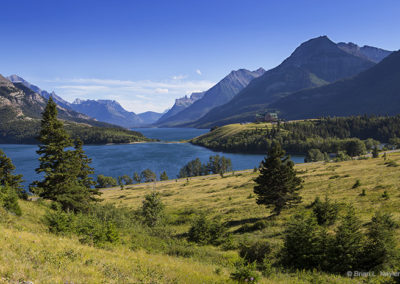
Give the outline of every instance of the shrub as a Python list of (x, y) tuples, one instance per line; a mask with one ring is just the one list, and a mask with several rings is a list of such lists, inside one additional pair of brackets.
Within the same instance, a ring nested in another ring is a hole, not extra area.
[(153, 182), (157, 180), (157, 177), (155, 173), (149, 169), (146, 169), (142, 171), (140, 175), (141, 181), (146, 182)]
[(238, 261), (235, 265), (235, 271), (231, 273), (231, 279), (238, 281), (240, 283), (257, 283), (259, 276), (258, 272), (256, 271), (256, 267), (255, 263), (249, 264), (247, 264), (243, 261)]
[(352, 187), (354, 189), (360, 186), (361, 186), (361, 184), (360, 180), (357, 179), (355, 183)]
[(97, 178), (97, 183), (96, 188), (105, 188), (117, 186), (117, 180), (115, 178), (102, 175), (98, 175)]
[(153, 192), (152, 193), (145, 196), (145, 200), (143, 202), (141, 212), (142, 216), (144, 219), (144, 223), (150, 227), (153, 227), (160, 223), (163, 217), (164, 210), (164, 206), (159, 195), (159, 193)]
[(327, 194), (324, 201), (320, 201), (320, 197), (316, 197), (316, 198), (311, 206), (314, 213), (317, 219), (317, 221), (319, 225), (330, 225), (334, 224), (337, 219), (338, 215), (339, 209), (338, 205), (336, 203), (332, 203), (329, 199)]
[(61, 210), (61, 208), (56, 208), (56, 210), (51, 210), (47, 212), (44, 216), (44, 221), (48, 228), (51, 233), (60, 234), (62, 234), (69, 233), (74, 231), (75, 215), (69, 212), (64, 212), (66, 211)]
[(268, 241), (256, 241), (255, 242), (249, 243), (244, 243), (240, 244), (239, 251), (239, 255), (249, 263), (257, 262), (255, 263), (260, 264), (262, 264), (263, 263), (265, 258), (271, 253), (271, 247)]
[(20, 207), (18, 203), (18, 195), (15, 189), (10, 186), (6, 185), (4, 186), (0, 186), (0, 206), (7, 210), (8, 211), (13, 213), (18, 216), (22, 216), (22, 212)]
[(200, 216), (195, 220), (188, 233), (188, 237), (189, 241), (195, 242), (203, 245), (208, 244), (212, 244), (217, 245), (222, 242), (222, 237), (226, 235), (226, 230), (225, 226), (217, 220), (209, 220), (204, 214), (200, 214)]

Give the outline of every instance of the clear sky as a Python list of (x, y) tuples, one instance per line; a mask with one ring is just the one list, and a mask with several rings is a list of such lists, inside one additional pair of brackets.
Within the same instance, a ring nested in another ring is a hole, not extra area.
[(343, 41), (375, 46), (390, 50), (400, 50), (400, 0), (279, 0), (174, 0), (170, 1), (122, 0), (97, 1), (85, 0), (22, 0), (18, 1), (0, 0), (0, 25), (1, 29), (0, 54), (0, 73), (5, 76), (16, 74), (48, 91), (54, 91), (68, 101), (72, 101), (76, 98), (87, 99), (116, 99), (127, 109), (138, 113), (149, 110), (162, 111), (171, 106), (175, 99), (195, 91), (206, 90), (234, 69), (244, 68), (253, 70), (261, 67), (268, 69), (277, 65), (293, 51), (300, 43), (317, 36), (326, 35), (335, 42)]

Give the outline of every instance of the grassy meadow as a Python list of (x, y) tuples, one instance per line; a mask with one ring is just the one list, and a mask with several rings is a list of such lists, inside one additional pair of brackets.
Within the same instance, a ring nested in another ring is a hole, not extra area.
[[(49, 205), (44, 201), (20, 201), (23, 214), (20, 218), (0, 209), (0, 283), (22, 283), (27, 280), (36, 283), (234, 283), (229, 274), (234, 270), (234, 264), (238, 259), (237, 244), (247, 240), (266, 239), (272, 244), (273, 254), (277, 253), (282, 244), (282, 236), (288, 218), (296, 212), (302, 210), (318, 196), (322, 199), (325, 195), (342, 205), (351, 204), (355, 207), (363, 224), (367, 223), (378, 209), (392, 213), (395, 221), (400, 222), (400, 166), (400, 153), (389, 153), (386, 161), (382, 157), (375, 159), (357, 160), (333, 163), (323, 163), (297, 164), (296, 168), (304, 179), (304, 187), (301, 191), (302, 203), (296, 207), (284, 210), (280, 216), (270, 218), (270, 209), (257, 205), (253, 190), (253, 179), (258, 175), (252, 171), (228, 173), (223, 176), (209, 176), (196, 178), (173, 180), (166, 182), (126, 186), (123, 190), (119, 188), (102, 190), (102, 203), (135, 210), (140, 208), (145, 195), (154, 190), (160, 193), (166, 211), (165, 226), (155, 233), (139, 226), (134, 233), (121, 234), (121, 239), (118, 244), (99, 247), (82, 244), (76, 235), (57, 235), (49, 233), (42, 219)], [(186, 240), (186, 235), (193, 221), (201, 212), (212, 218), (219, 218), (226, 226), (231, 234), (230, 246), (197, 245)], [(299, 271), (275, 271), (269, 275), (260, 277), (260, 283), (389, 283), (390, 278), (379, 277), (363, 278), (351, 278), (320, 273)], [(258, 229), (251, 226), (262, 219), (267, 226)], [(358, 179), (360, 186), (352, 188)], [(365, 196), (360, 195), (365, 189)], [(400, 234), (397, 233), (398, 243)]]

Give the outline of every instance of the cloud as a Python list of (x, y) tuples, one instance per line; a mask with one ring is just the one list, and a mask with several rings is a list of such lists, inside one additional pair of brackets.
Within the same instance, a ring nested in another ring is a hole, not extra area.
[(54, 80), (44, 80), (34, 83), (49, 91), (54, 91), (61, 97), (70, 102), (74, 101), (76, 98), (85, 99), (104, 99), (117, 100), (125, 109), (138, 113), (151, 110), (152, 111), (162, 112), (166, 109), (172, 106), (176, 98), (182, 97), (193, 92), (203, 91), (207, 90), (214, 85), (214, 82), (203, 80), (188, 80), (183, 77), (175, 78), (157, 81), (151, 80), (141, 80), (137, 81), (93, 78), (76, 78), (68, 79), (58, 78)]
[(187, 78), (187, 75), (176, 75), (171, 78), (174, 80), (181, 80)]
[(198, 75), (202, 75), (202, 74), (201, 70), (197, 69), (196, 72)]

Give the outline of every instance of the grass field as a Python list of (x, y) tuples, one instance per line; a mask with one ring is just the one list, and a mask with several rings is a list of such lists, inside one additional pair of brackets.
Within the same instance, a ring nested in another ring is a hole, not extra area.
[[(81, 244), (76, 236), (59, 236), (48, 233), (42, 221), (42, 217), (47, 209), (46, 202), (38, 201), (34, 202), (20, 201), (24, 216), (18, 218), (0, 210), (0, 283), (21, 283), (26, 280), (36, 283), (211, 283), (230, 283), (229, 275), (233, 270), (233, 264), (238, 258), (237, 251), (214, 246), (201, 246), (183, 241), (192, 221), (201, 211), (212, 217), (220, 218), (227, 226), (233, 237), (235, 243), (251, 239), (266, 239), (271, 243), (276, 253), (282, 243), (282, 234), (289, 216), (307, 206), (318, 196), (322, 198), (327, 194), (332, 200), (342, 204), (351, 204), (357, 209), (358, 215), (363, 223), (368, 222), (375, 211), (379, 209), (392, 213), (395, 220), (400, 223), (400, 165), (400, 153), (390, 153), (386, 161), (382, 158), (331, 163), (299, 164), (295, 166), (305, 181), (301, 194), (303, 200), (299, 206), (283, 211), (279, 217), (270, 218), (270, 210), (256, 204), (253, 192), (253, 180), (257, 174), (252, 172), (228, 173), (225, 177), (215, 176), (187, 180), (183, 179), (162, 183), (128, 186), (124, 189), (102, 190), (103, 203), (112, 203), (118, 206), (139, 209), (145, 195), (153, 190), (159, 192), (166, 207), (168, 229), (173, 238), (180, 241), (163, 244), (163, 240), (140, 231), (132, 239), (137, 243), (137, 249), (132, 249), (130, 236), (124, 236), (120, 244), (99, 248)], [(260, 279), (260, 283), (363, 283), (384, 283), (388, 278), (352, 278), (307, 272), (276, 273)], [(268, 220), (266, 228), (250, 232), (244, 232), (243, 228), (260, 220)], [(353, 188), (354, 183), (359, 180), (361, 184), (358, 188)], [(359, 196), (364, 188), (366, 196)], [(388, 198), (381, 197), (386, 190)]]

